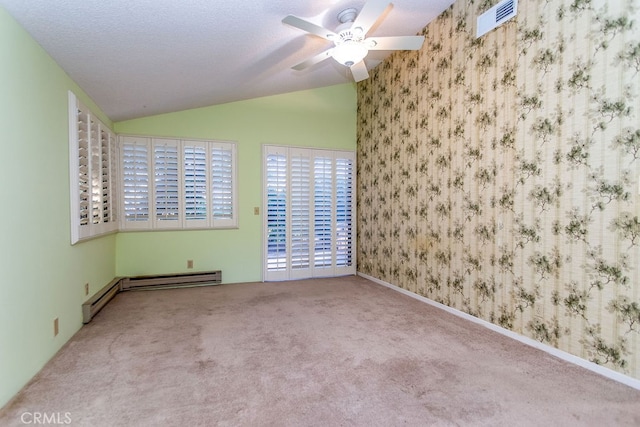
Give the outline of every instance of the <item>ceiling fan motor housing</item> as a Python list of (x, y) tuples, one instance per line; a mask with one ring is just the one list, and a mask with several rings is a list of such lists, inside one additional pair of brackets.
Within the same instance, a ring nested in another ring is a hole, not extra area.
[(332, 39), (335, 45), (332, 51), (332, 56), (336, 61), (345, 66), (350, 67), (359, 62), (368, 54), (368, 48), (363, 42), (365, 35), (361, 27), (357, 27), (353, 28), (351, 27), (357, 15), (356, 9), (348, 9), (343, 11), (338, 16), (338, 20), (342, 23), (337, 29), (337, 38)]
[(360, 42), (364, 39), (364, 35), (360, 28), (355, 29), (349, 28), (343, 30), (338, 33), (338, 39), (334, 41), (336, 45), (349, 41)]

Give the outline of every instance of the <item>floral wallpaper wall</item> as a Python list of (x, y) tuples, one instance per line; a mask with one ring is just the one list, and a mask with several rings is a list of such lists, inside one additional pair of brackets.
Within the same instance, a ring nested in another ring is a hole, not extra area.
[(612, 369), (640, 379), (640, 0), (520, 0), (517, 17), (481, 38), (475, 39), (475, 17), (495, 4), (495, 0), (460, 0), (423, 30), (426, 40), (420, 52), (397, 52), (371, 72), (372, 78), (358, 84), (358, 271), (370, 275)]

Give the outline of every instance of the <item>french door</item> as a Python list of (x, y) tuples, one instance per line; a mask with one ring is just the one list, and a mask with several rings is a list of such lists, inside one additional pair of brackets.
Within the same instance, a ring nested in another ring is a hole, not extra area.
[(355, 247), (355, 153), (349, 152), (265, 145), (263, 150), (264, 216), (263, 233), (264, 251), (264, 281), (271, 281), (356, 274)]

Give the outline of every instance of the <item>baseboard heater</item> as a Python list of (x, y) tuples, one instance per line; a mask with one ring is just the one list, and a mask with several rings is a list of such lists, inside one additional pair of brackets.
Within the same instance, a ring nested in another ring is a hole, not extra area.
[(192, 273), (157, 275), (146, 276), (126, 277), (121, 280), (121, 286), (122, 290), (142, 290), (163, 288), (186, 287), (206, 284), (221, 283), (221, 271), (217, 271)]
[(211, 284), (220, 284), (222, 280), (221, 270), (204, 272), (154, 275), (127, 277), (119, 277), (115, 278), (92, 297), (82, 305), (83, 321), (84, 324), (89, 323), (96, 314), (118, 293), (123, 291), (138, 290), (146, 290), (201, 286)]
[(83, 323), (87, 323), (121, 290), (120, 287), (121, 277), (115, 278), (92, 297), (82, 305)]

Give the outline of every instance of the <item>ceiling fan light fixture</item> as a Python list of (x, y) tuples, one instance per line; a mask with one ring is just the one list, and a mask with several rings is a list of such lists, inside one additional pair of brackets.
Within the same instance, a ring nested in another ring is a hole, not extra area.
[(347, 41), (335, 46), (330, 55), (338, 62), (343, 65), (350, 67), (353, 65), (358, 63), (364, 59), (368, 53), (368, 49), (363, 43), (352, 41)]

